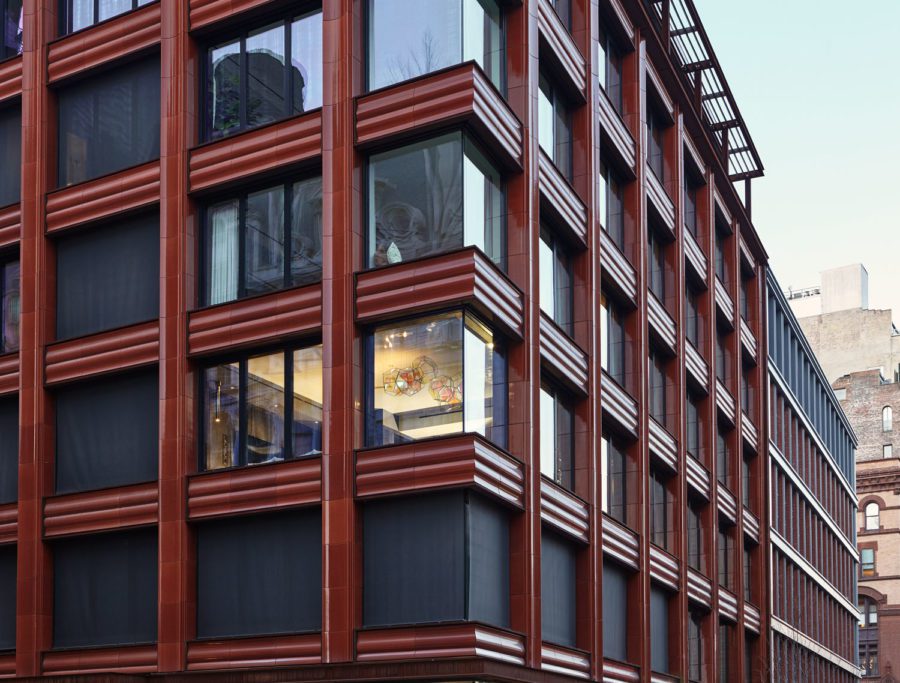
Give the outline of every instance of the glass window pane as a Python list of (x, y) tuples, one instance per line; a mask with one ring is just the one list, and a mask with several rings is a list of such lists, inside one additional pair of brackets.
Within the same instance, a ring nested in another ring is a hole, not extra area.
[(467, 319), (464, 340), (464, 374), (463, 385), (464, 391), (463, 402), (465, 421), (464, 429), (468, 432), (475, 432), (485, 436), (490, 414), (490, 405), (493, 383), (491, 375), (493, 366), (493, 346), (489, 333), (476, 323)]
[(555, 124), (554, 109), (552, 99), (552, 93), (548, 81), (542, 76), (540, 80), (540, 86), (538, 94), (538, 139), (540, 148), (552, 159), (555, 159)]
[(475, 60), (486, 74), (498, 88), (501, 84), (503, 49), (501, 35), (501, 17), (499, 5), (493, 0), (463, 0), (463, 53), (461, 61)]
[(17, 351), (19, 347), (20, 297), (20, 266), (18, 261), (6, 264), (3, 268), (2, 313), (2, 353)]
[(240, 433), (239, 402), (240, 368), (238, 363), (231, 363), (206, 369), (203, 375), (203, 396), (206, 427), (205, 441), (204, 470), (232, 467), (239, 464)]
[(247, 363), (247, 440), (247, 464), (257, 464), (284, 460), (285, 370), (285, 354), (280, 352), (273, 354), (250, 358)]
[(246, 40), (247, 68), (247, 127), (255, 127), (283, 118), (287, 113), (285, 85), (285, 28), (281, 23), (250, 33)]
[(293, 93), (292, 114), (302, 113), (322, 106), (323, 55), (322, 10), (302, 16), (291, 23), (291, 65), (290, 76), (293, 80)]
[(71, 0), (71, 17), (72, 31), (76, 31), (89, 26), (94, 23), (94, 11), (93, 13), (94, 0)]
[(209, 133), (211, 138), (218, 138), (240, 128), (241, 122), (240, 111), (241, 65), (239, 40), (210, 49), (210, 71), (212, 76), (208, 84), (209, 91), (208, 96), (209, 109), (208, 118), (210, 129)]
[(554, 285), (556, 292), (556, 312), (554, 318), (555, 322), (565, 331), (570, 334), (572, 333), (572, 316), (573, 296), (571, 266), (570, 260), (567, 252), (561, 244), (557, 242), (554, 257)]
[(556, 419), (555, 401), (552, 395), (543, 388), (540, 391), (540, 465), (541, 473), (552, 480), (556, 481), (556, 463), (555, 440), (557, 426)]
[(539, 291), (540, 307), (551, 319), (555, 318), (555, 299), (554, 256), (552, 247), (542, 234), (539, 244)]
[(296, 350), (293, 355), (293, 411), (292, 434), (293, 444), (292, 453), (293, 457), (302, 457), (322, 453), (322, 420), (323, 388), (322, 345)]
[(126, 12), (132, 9), (132, 0), (99, 0), (99, 16), (98, 21), (102, 21), (115, 16)]
[(464, 233), (463, 244), (477, 246), (490, 258), (502, 268), (504, 264), (504, 226), (505, 201), (500, 174), (480, 151), (469, 140), (465, 139), (463, 215)]
[(19, 202), (21, 198), (21, 109), (17, 106), (0, 110), (0, 206), (5, 206)]
[(284, 288), (284, 188), (280, 186), (248, 195), (244, 223), (246, 271), (246, 295), (261, 293)]
[(322, 181), (321, 176), (295, 183), (292, 188), (291, 213), (291, 238), (290, 257), (291, 285), (297, 285), (316, 281), (321, 278), (322, 264)]
[(210, 305), (226, 302), (237, 298), (238, 269), (239, 202), (234, 200), (209, 208), (207, 220), (207, 275), (206, 279), (207, 299), (206, 303)]

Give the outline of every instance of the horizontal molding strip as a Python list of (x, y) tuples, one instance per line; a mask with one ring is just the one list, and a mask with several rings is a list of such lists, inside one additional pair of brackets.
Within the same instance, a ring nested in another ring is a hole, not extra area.
[(285, 339), (319, 331), (322, 319), (322, 292), (321, 283), (308, 286), (285, 290), (262, 296), (254, 297), (195, 311), (189, 314), (188, 331), (188, 344), (189, 354), (194, 355), (240, 348), (265, 342)]
[(709, 472), (697, 459), (690, 455), (685, 459), (686, 467), (686, 478), (688, 483), (695, 491), (703, 496), (708, 501), (711, 495), (710, 485), (711, 481)]
[(653, 293), (648, 291), (647, 297), (648, 311), (648, 321), (650, 325), (650, 330), (666, 347), (673, 356), (676, 352), (676, 323), (672, 317)]
[(157, 645), (153, 645), (128, 646), (96, 649), (50, 651), (43, 653), (42, 670), (43, 674), (66, 675), (91, 674), (105, 672), (134, 673), (149, 673), (157, 670)]
[(18, 504), (13, 502), (0, 506), (0, 543), (4, 544), (9, 543), (13, 543), (17, 541)]
[(675, 228), (675, 208), (673, 202), (666, 192), (661, 182), (656, 176), (654, 172), (648, 167), (645, 177), (646, 177), (647, 199), (656, 211), (663, 222), (664, 226), (673, 237), (676, 233)]
[(0, 102), (16, 97), (21, 95), (22, 87), (22, 56), (20, 55), (0, 63)]
[(227, 186), (252, 176), (303, 164), (318, 158), (321, 154), (322, 138), (322, 117), (320, 109), (316, 111), (259, 128), (230, 136), (223, 139), (194, 148), (190, 153), (189, 170), (191, 191), (196, 192), (219, 186)]
[(706, 177), (706, 166), (701, 155), (688, 132), (684, 131), (682, 136), (682, 140), (684, 147), (687, 151), (687, 155), (690, 159), (702, 177)]
[(603, 281), (609, 283), (631, 302), (632, 306), (637, 306), (637, 277), (634, 268), (613, 242), (606, 230), (599, 230), (601, 246), (600, 255)]
[(188, 480), (188, 517), (192, 520), (250, 512), (321, 503), (321, 457), (312, 457), (285, 462), (233, 469), (220, 472), (212, 471), (191, 475)]
[(620, 162), (627, 168), (633, 177), (636, 172), (636, 146), (633, 136), (616, 110), (606, 94), (601, 88), (598, 95), (599, 107), (599, 121), (604, 135), (601, 135), (601, 144), (610, 147), (619, 158)]
[(500, 324), (505, 331), (521, 340), (524, 329), (524, 304), (522, 294), (492, 262), (478, 250), (470, 247), (450, 253), (359, 273), (356, 277), (356, 314), (359, 322), (373, 322), (453, 306), (471, 305), (489, 322)]
[(295, 666), (321, 663), (321, 634), (304, 634), (300, 635), (231, 639), (189, 642), (187, 646), (187, 670), (193, 671), (254, 668), (261, 667)]
[(734, 305), (732, 297), (728, 292), (725, 286), (717, 276), (715, 276), (715, 295), (716, 307), (730, 327), (733, 329), (734, 325)]
[(586, 396), (588, 392), (588, 381), (589, 363), (586, 354), (542, 312), (540, 316), (539, 330), (540, 334), (539, 344), (541, 358), (548, 365), (547, 370), (570, 389), (574, 389), (579, 395)]
[(602, 666), (603, 683), (638, 683), (640, 679), (639, 669), (630, 665), (610, 660), (604, 658)]
[(19, 242), (21, 231), (21, 216), (20, 205), (19, 203), (0, 209), (0, 247), (5, 247)]
[(192, 31), (221, 20), (230, 18), (245, 11), (264, 5), (272, 0), (189, 0), (189, 18)]
[(708, 262), (706, 256), (697, 242), (695, 237), (691, 234), (689, 230), (685, 229), (682, 233), (684, 237), (684, 248), (687, 263), (691, 266), (695, 276), (706, 286), (707, 284), (707, 268)]
[(555, 528), (576, 539), (585, 543), (589, 542), (589, 530), (590, 526), (588, 504), (572, 494), (547, 480), (542, 478), (540, 483), (541, 505), (541, 519)]
[(523, 636), (478, 624), (461, 624), (457, 625), (441, 625), (357, 631), (357, 660), (363, 662), (414, 659), (453, 658), (479, 656), (520, 665), (524, 665), (525, 645)]
[(662, 583), (675, 591), (679, 591), (680, 573), (680, 568), (678, 560), (653, 544), (650, 544), (650, 569), (651, 577), (657, 581)]
[(356, 495), (362, 498), (440, 488), (473, 486), (499, 500), (520, 508), (524, 507), (524, 466), (510, 455), (506, 454), (472, 433), (457, 436), (425, 440), (411, 443), (356, 451)]
[(831, 650), (823, 646), (789, 624), (777, 617), (773, 616), (770, 621), (772, 630), (801, 645), (818, 656), (842, 668), (856, 678), (860, 677), (861, 673), (860, 668)]
[(725, 386), (720, 379), (716, 378), (716, 404), (723, 417), (733, 426), (735, 422), (735, 401), (729, 390)]
[(760, 634), (761, 622), (761, 618), (760, 613), (757, 607), (749, 603), (744, 602), (744, 623), (746, 628), (757, 634)]
[(758, 519), (755, 514), (745, 507), (743, 508), (743, 528), (745, 534), (758, 543), (760, 542), (760, 524)]
[(758, 432), (751, 419), (743, 412), (741, 419), (741, 428), (743, 439), (751, 448), (754, 452), (758, 452)]
[(158, 203), (160, 194), (160, 161), (154, 161), (93, 180), (56, 190), (46, 196), (46, 227), (48, 234), (76, 225), (104, 219)]
[(97, 24), (84, 30), (63, 37), (50, 43), (48, 49), (48, 78), (50, 83), (82, 73), (102, 64), (145, 50), (160, 43), (161, 36), (161, 13), (160, 2), (153, 2), (136, 10)]
[(750, 270), (755, 270), (756, 266), (756, 262), (750, 249), (742, 236), (740, 236), (739, 241), (740, 256), (744, 259), (745, 263)]
[(583, 247), (587, 247), (588, 220), (586, 207), (574, 189), (544, 151), (541, 148), (538, 152), (538, 182), (542, 212), (549, 216), (551, 221), (566, 230), (571, 238)]
[(719, 614), (735, 622), (738, 622), (738, 605), (737, 598), (729, 591), (718, 585), (718, 608)]
[(18, 351), (0, 356), (0, 395), (5, 395), (17, 393), (19, 388), (19, 356)]
[(704, 393), (709, 393), (709, 367), (705, 360), (697, 349), (693, 345), (690, 341), (686, 341), (683, 346), (685, 353), (685, 363), (689, 376)]
[(44, 502), (44, 537), (49, 538), (155, 524), (158, 520), (158, 483), (152, 482), (134, 486), (49, 497)]
[(543, 642), (541, 649), (541, 669), (577, 678), (590, 679), (591, 662), (587, 654), (579, 651), (561, 647), (554, 644)]
[(712, 607), (713, 594), (712, 583), (709, 579), (689, 566), (687, 573), (687, 587), (688, 597), (698, 603), (708, 608)]
[(16, 670), (16, 656), (14, 652), (0, 655), (0, 676), (9, 677), (15, 676)]
[(522, 168), (523, 133), (521, 124), (506, 102), (476, 64), (470, 62), (373, 92), (358, 99), (356, 109), (356, 131), (357, 143), (362, 146), (396, 144), (415, 135), (431, 131), (437, 131), (455, 125), (467, 125), (496, 156), (496, 160), (511, 170)]
[(640, 557), (639, 542), (636, 534), (606, 515), (602, 513), (602, 532), (603, 552), (625, 564), (633, 569), (638, 570)]
[(655, 418), (650, 417), (649, 422), (649, 442), (650, 452), (654, 455), (665, 465), (673, 471), (677, 471), (677, 444), (675, 438), (670, 434), (666, 428), (659, 424)]
[(757, 341), (755, 336), (751, 330), (748, 323), (741, 316), (740, 321), (740, 336), (742, 344), (750, 359), (752, 359), (755, 363), (757, 360)]
[(586, 65), (585, 60), (569, 31), (563, 24), (556, 12), (547, 0), (541, 0), (537, 3), (538, 15), (538, 27), (540, 36), (549, 49), (549, 54), (542, 53), (542, 58), (549, 57), (551, 61), (556, 63), (558, 70), (566, 77), (569, 90), (578, 93), (583, 100), (586, 86)]
[(45, 380), (48, 385), (80, 379), (101, 374), (153, 364), (159, 362), (159, 321), (151, 321), (137, 325), (52, 344), (46, 348)]
[(717, 491), (718, 511), (722, 514), (732, 523), (736, 523), (737, 517), (737, 504), (734, 495), (728, 488), (717, 482)]
[(637, 436), (638, 422), (638, 411), (637, 402), (603, 370), (601, 382), (601, 405), (603, 413), (609, 416), (622, 428), (633, 436)]

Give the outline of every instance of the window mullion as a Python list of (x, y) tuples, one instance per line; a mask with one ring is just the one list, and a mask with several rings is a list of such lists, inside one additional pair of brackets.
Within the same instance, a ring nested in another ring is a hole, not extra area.
[(294, 375), (294, 354), (292, 350), (286, 350), (284, 363), (285, 371), (284, 385), (285, 389), (284, 409), (285, 413), (283, 436), (284, 440), (283, 455), (284, 461), (293, 460), (293, 419), (294, 409), (293, 405), (294, 397), (294, 389), (293, 385)]
[(241, 73), (239, 91), (239, 130), (245, 130), (248, 124), (248, 98), (249, 76), (249, 61), (246, 51), (246, 37), (240, 37), (240, 69)]
[(247, 404), (248, 392), (248, 361), (244, 359), (239, 362), (239, 378), (238, 382), (239, 398), (239, 444), (236, 462), (232, 462), (232, 466), (242, 466), (246, 464), (246, 454), (248, 439), (247, 431), (248, 423), (248, 408)]
[(293, 183), (286, 183), (284, 187), (284, 192), (283, 235), (282, 233), (283, 247), (283, 287), (287, 288), (292, 285), (291, 276), (291, 259), (293, 239), (292, 213), (293, 191)]
[(246, 247), (245, 245), (246, 241), (245, 230), (247, 201), (246, 196), (242, 196), (239, 200), (238, 223), (237, 229), (238, 249), (238, 261), (237, 292), (238, 298), (243, 298), (246, 294)]
[(293, 86), (291, 52), (292, 47), (291, 42), (291, 33), (292, 21), (288, 18), (284, 23), (284, 30), (285, 34), (284, 38), (285, 52), (284, 56), (285, 62), (283, 70), (283, 90), (285, 94), (285, 101), (283, 111), (283, 116), (288, 117), (293, 114)]

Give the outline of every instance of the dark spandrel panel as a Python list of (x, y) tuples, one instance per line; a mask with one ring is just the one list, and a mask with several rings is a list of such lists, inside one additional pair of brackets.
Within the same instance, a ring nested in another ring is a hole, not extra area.
[(67, 493), (139, 483), (158, 479), (158, 431), (159, 379), (155, 368), (149, 371), (119, 375), (95, 381), (79, 383), (59, 389), (56, 393), (56, 493)]
[(469, 560), (468, 583), (468, 619), (503, 627), (509, 627), (509, 522), (506, 510), (475, 494), (470, 493), (468, 507), (468, 554)]
[(18, 465), (18, 398), (8, 398), (0, 401), (0, 505), (17, 501)]
[(569, 647), (576, 647), (576, 620), (577, 616), (576, 577), (576, 561), (577, 547), (556, 534), (545, 529), (542, 533), (541, 542), (541, 600), (542, 614), (541, 619), (543, 640)]
[(159, 317), (159, 215), (149, 215), (68, 237), (59, 241), (57, 249), (57, 339), (64, 339), (90, 334), (149, 320)]
[(651, 590), (650, 601), (650, 615), (651, 665), (653, 672), (668, 673), (669, 669), (669, 650), (668, 646), (669, 636), (669, 618), (668, 603), (669, 597), (666, 591), (654, 586)]
[(0, 546), (0, 650), (9, 650), (16, 648), (16, 597), (17, 567), (17, 553), (15, 545)]
[(365, 503), (363, 515), (363, 620), (364, 626), (380, 626), (460, 620), (465, 618), (465, 524), (464, 493), (460, 491), (441, 493)]
[(54, 599), (53, 646), (59, 648), (148, 643), (157, 641), (157, 532), (156, 528), (136, 531), (80, 537), (53, 543), (54, 571)]
[(226, 637), (302, 632), (320, 629), (322, 620), (321, 511), (317, 509), (239, 518), (201, 524), (197, 532), (197, 635), (201, 638)]
[(59, 138), (58, 169), (58, 185), (65, 186), (81, 182), (157, 159), (160, 146), (160, 66), (157, 57), (120, 68), (60, 89), (58, 99)]
[[(20, 202), (21, 192), (21, 111), (19, 106), (0, 109), (0, 207)], [(2, 1), (0, 1), (0, 8), (2, 8)]]
[(628, 609), (627, 604), (628, 594), (627, 587), (628, 575), (625, 569), (610, 561), (604, 561), (603, 566), (602, 604), (603, 630), (603, 657), (623, 661), (628, 661), (627, 653)]

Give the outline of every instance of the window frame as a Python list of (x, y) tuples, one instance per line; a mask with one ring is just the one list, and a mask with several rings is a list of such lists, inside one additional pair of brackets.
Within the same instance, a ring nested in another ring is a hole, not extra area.
[(564, 332), (572, 338), (574, 330), (574, 285), (575, 281), (573, 263), (573, 253), (568, 243), (547, 225), (542, 225), (538, 239), (550, 250), (552, 260), (551, 269), (553, 292), (553, 307), (552, 316), (539, 302), (540, 310), (550, 318)]
[[(541, 143), (540, 138), (541, 125), (539, 112), (537, 127), (539, 133), (538, 140), (538, 148), (544, 152), (565, 179), (571, 183), (573, 175), (573, 129), (572, 111), (566, 98), (559, 87), (554, 84), (558, 81), (551, 74), (544, 70), (539, 70), (539, 78), (538, 99), (544, 98), (549, 102), (552, 113), (552, 150), (545, 149)], [(561, 139), (564, 134), (566, 139)]]
[[(73, 28), (74, 17), (73, 0), (60, 0), (59, 5), (59, 36), (60, 38), (89, 29), (93, 27), (121, 17), (160, 0), (130, 0), (131, 4), (130, 8), (122, 12), (110, 16), (104, 19), (100, 20), (100, 0), (93, 0), (92, 13), (92, 21), (85, 26), (77, 29)], [(4, 0), (0, 0), (1, 5)]]
[[(864, 509), (865, 527), (865, 531), (878, 531), (880, 528), (880, 505), (875, 501), (871, 501), (866, 504)], [(874, 506), (874, 514), (870, 512)]]
[(601, 511), (626, 526), (628, 526), (627, 517), (629, 497), (628, 484), (628, 471), (629, 457), (623, 442), (614, 434), (604, 431), (601, 440), (601, 475), (604, 482), (601, 495)]
[[(0, 356), (19, 352), (21, 337), (20, 327), (21, 317), (21, 261), (18, 254), (14, 258), (0, 259)], [(13, 268), (18, 271), (18, 287), (16, 291), (18, 298), (16, 306), (16, 315), (8, 316), (6, 302), (7, 297), (13, 291), (7, 289), (7, 270)], [(8, 323), (16, 327), (16, 341), (14, 345), (6, 345), (6, 329)]]
[[(574, 493), (575, 479), (575, 441), (574, 437), (575, 417), (575, 411), (569, 398), (564, 392), (560, 391), (552, 381), (545, 378), (541, 380), (540, 395), (542, 407), (544, 394), (552, 401), (553, 409), (553, 472), (549, 473), (544, 470), (545, 459), (541, 442), (539, 450), (539, 459), (541, 463), (541, 475), (563, 488)], [(560, 453), (561, 439), (559, 425), (560, 419), (565, 419), (568, 423), (566, 453)], [(547, 420), (540, 409), (540, 422), (542, 430), (547, 427)], [(564, 466), (567, 459), (568, 467)]]
[[(667, 552), (671, 552), (673, 530), (672, 525), (673, 510), (672, 509), (674, 497), (668, 488), (668, 482), (671, 477), (658, 468), (651, 467), (649, 476), (650, 482), (650, 505), (649, 534), (651, 543)], [(661, 501), (658, 496), (662, 496)]]
[(882, 408), (882, 432), (888, 432), (892, 431), (893, 418), (892, 415), (892, 407), (889, 405)]

